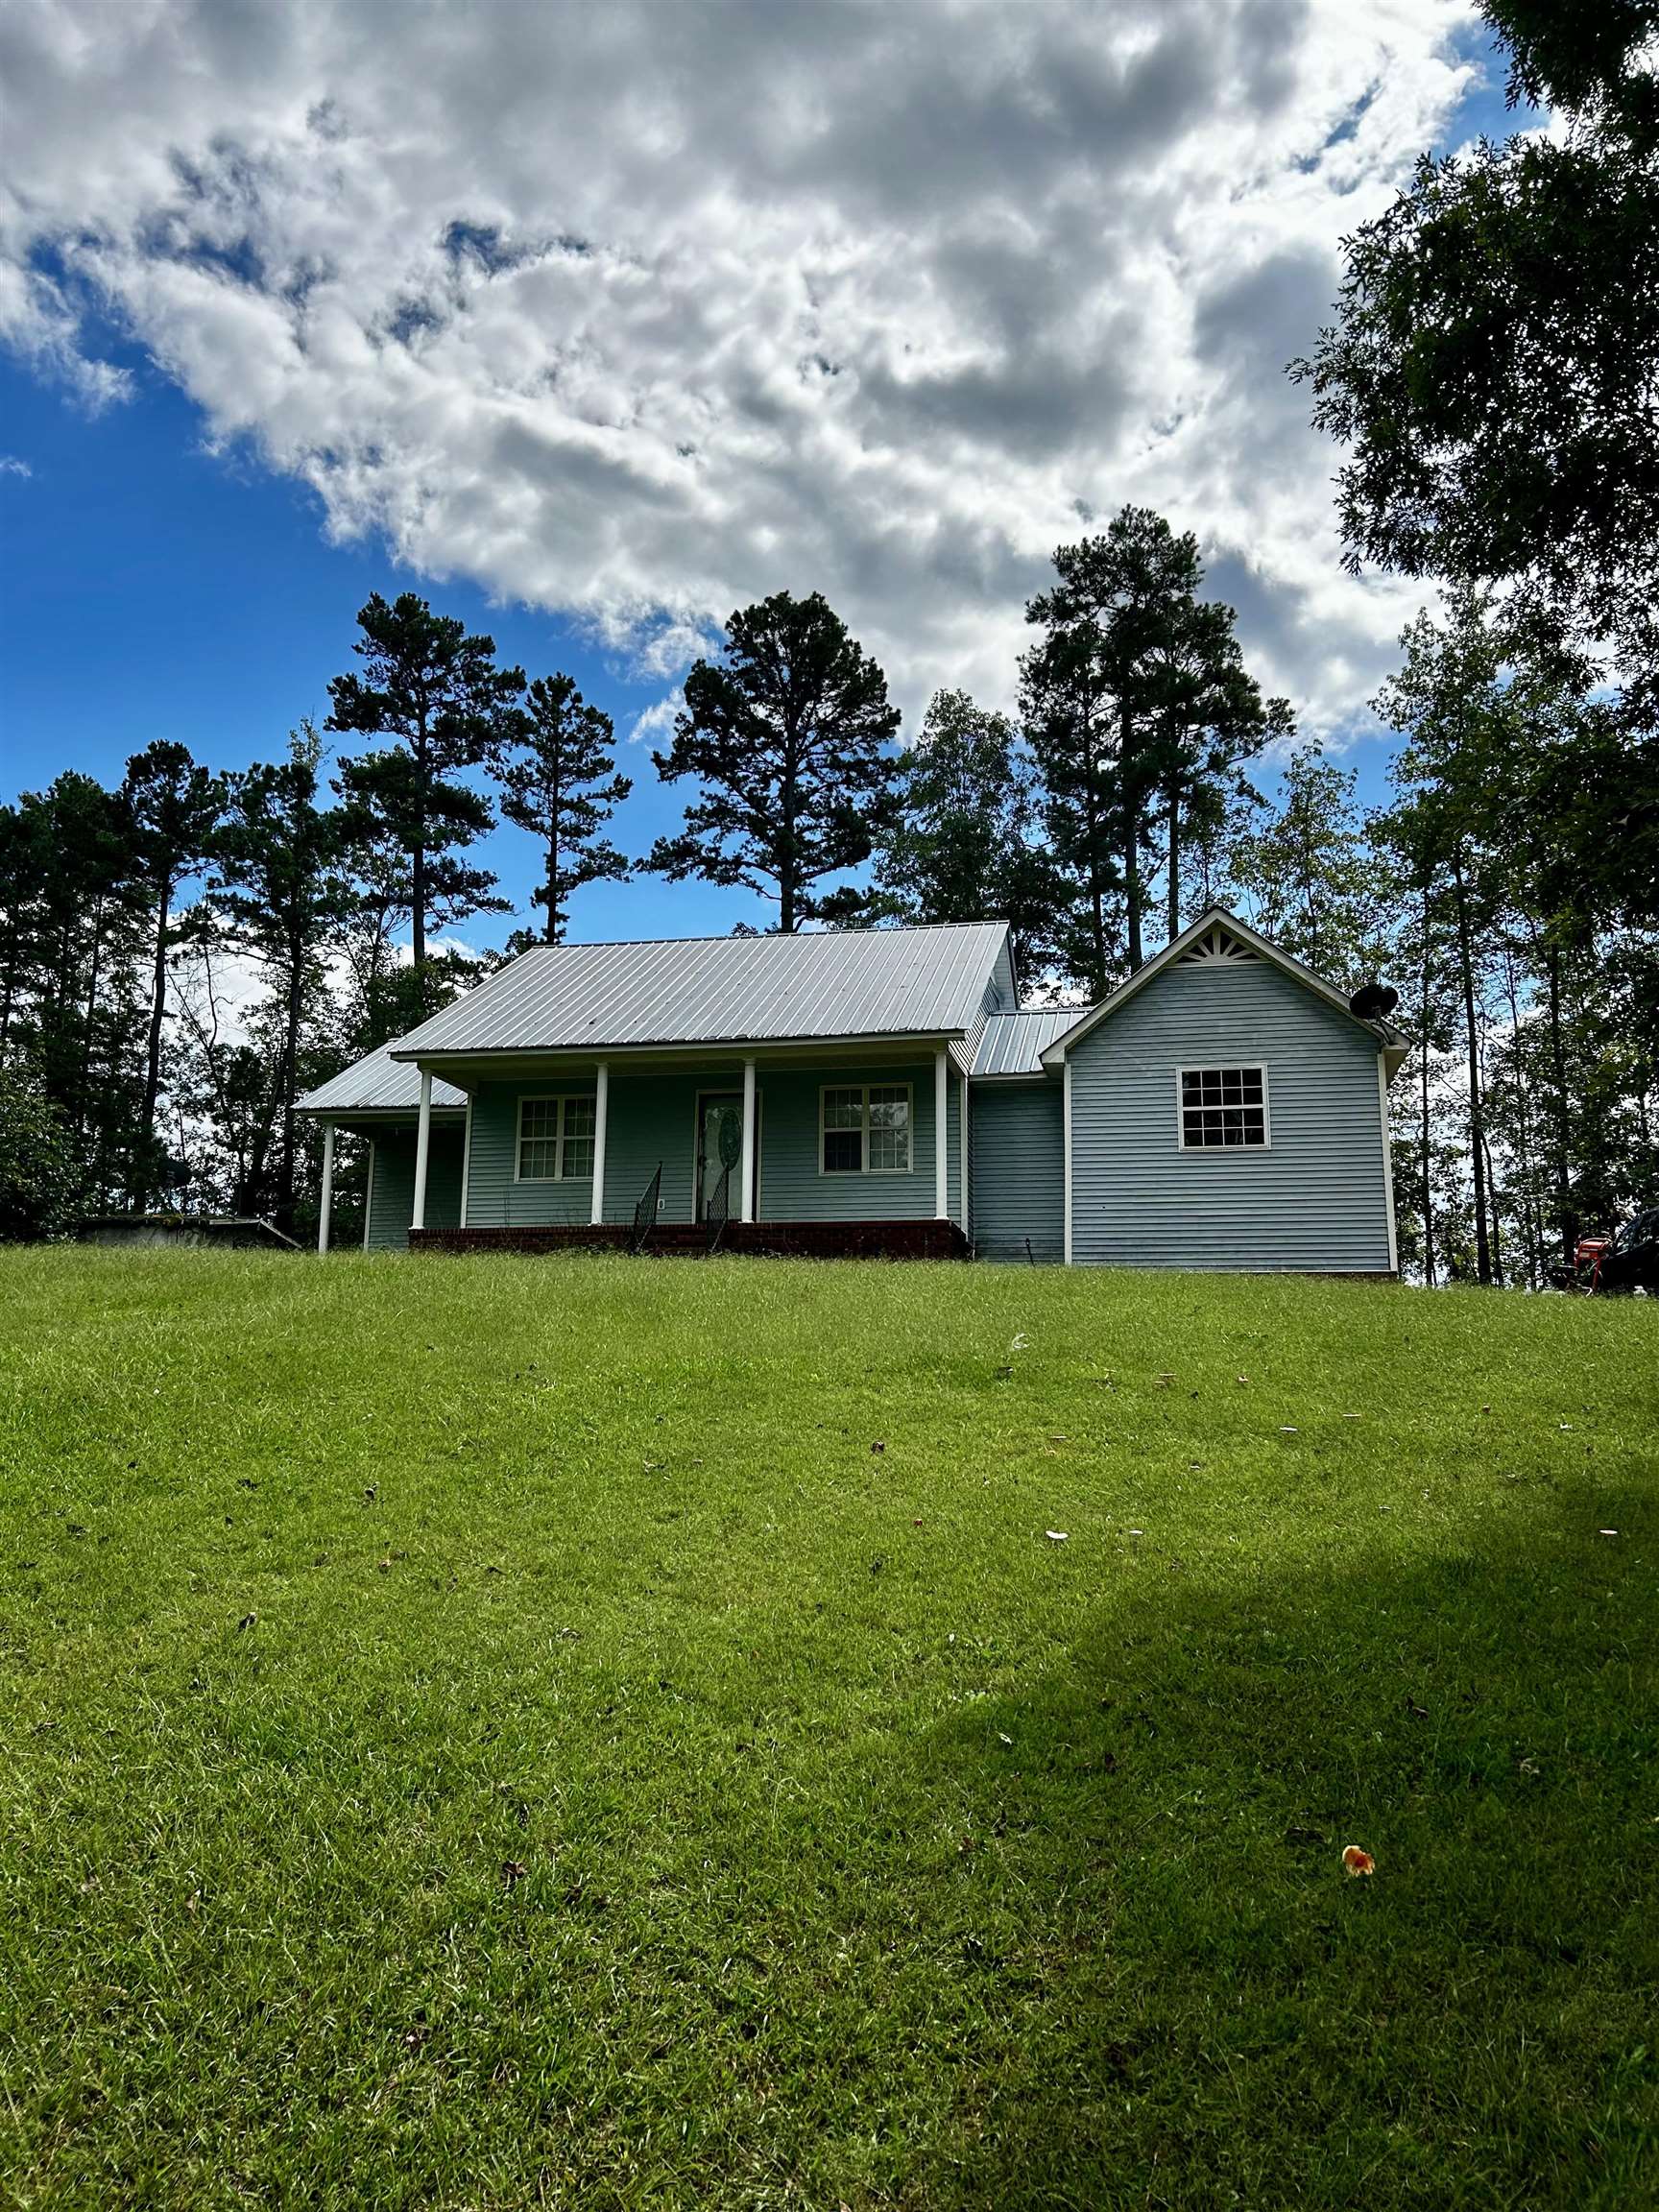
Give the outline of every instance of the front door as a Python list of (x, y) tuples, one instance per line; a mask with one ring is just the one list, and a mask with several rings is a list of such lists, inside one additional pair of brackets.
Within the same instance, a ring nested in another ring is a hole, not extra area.
[[(739, 1093), (700, 1093), (697, 1115), (696, 1219), (705, 1220), (723, 1175), (730, 1169), (728, 1199), (731, 1218), (740, 1217), (743, 1095)], [(758, 1105), (757, 1101), (756, 1174), (758, 1178)]]

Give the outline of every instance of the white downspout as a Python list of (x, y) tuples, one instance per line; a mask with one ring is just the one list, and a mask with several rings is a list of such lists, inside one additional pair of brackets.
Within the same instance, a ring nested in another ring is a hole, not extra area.
[(1072, 1264), (1073, 1253), (1072, 1215), (1072, 1065), (1069, 1052), (1063, 1060), (1063, 1162), (1064, 1183), (1064, 1261), (1067, 1265)]
[(1385, 1058), (1379, 1052), (1378, 1061), (1382, 1171), (1385, 1200), (1388, 1261), (1390, 1272), (1398, 1275), (1399, 1267), (1396, 1214), (1391, 1164), (1391, 1133)]

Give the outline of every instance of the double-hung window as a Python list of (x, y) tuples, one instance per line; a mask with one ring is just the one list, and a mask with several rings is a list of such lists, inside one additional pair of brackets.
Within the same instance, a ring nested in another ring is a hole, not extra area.
[(1182, 1149), (1212, 1150), (1268, 1147), (1269, 1142), (1265, 1067), (1259, 1065), (1180, 1069), (1178, 1080), (1179, 1144)]
[(912, 1089), (908, 1084), (826, 1087), (821, 1094), (821, 1168), (824, 1173), (910, 1172), (912, 1165)]
[(591, 1179), (594, 1167), (596, 1101), (593, 1094), (519, 1098), (517, 1177), (520, 1181)]

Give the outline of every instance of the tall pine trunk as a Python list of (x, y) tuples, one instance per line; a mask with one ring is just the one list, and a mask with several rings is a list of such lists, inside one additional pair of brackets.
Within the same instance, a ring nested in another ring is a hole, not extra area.
[(1181, 896), (1180, 804), (1178, 787), (1172, 783), (1169, 790), (1167, 804), (1167, 941), (1172, 942), (1180, 932)]
[(166, 955), (169, 913), (173, 884), (169, 870), (160, 879), (153, 972), (153, 995), (149, 1024), (145, 1080), (140, 1133), (145, 1148), (143, 1163), (132, 1176), (133, 1195), (140, 1209), (150, 1202), (154, 1173), (155, 1130), (166, 998)]
[(1475, 1000), (1472, 939), (1460, 855), (1453, 869), (1459, 950), (1460, 974), (1466, 1032), (1472, 1164), (1474, 1185), (1478, 1280), (1488, 1286), (1493, 1283), (1493, 1265), (1489, 1223), (1485, 1158), (1485, 1127), (1479, 1057), (1479, 1038)]
[(1124, 847), (1124, 873), (1128, 964), (1131, 974), (1143, 964), (1142, 927), (1142, 892), (1140, 868), (1138, 809), (1131, 804), (1127, 810), (1127, 827)]
[(1421, 1133), (1425, 1269), (1426, 1286), (1431, 1288), (1435, 1285), (1434, 1228), (1431, 1184), (1431, 1137), (1430, 1104), (1430, 1007), (1431, 976), (1428, 895), (1425, 891), (1423, 905), (1422, 1015), (1420, 1045)]
[(1558, 1229), (1561, 1237), (1564, 1262), (1572, 1264), (1576, 1245), (1578, 1226), (1571, 1196), (1570, 1157), (1570, 1126), (1565, 1052), (1561, 1016), (1560, 950), (1551, 936), (1548, 942), (1547, 964), (1550, 1033), (1554, 1094), (1555, 1149), (1554, 1174)]

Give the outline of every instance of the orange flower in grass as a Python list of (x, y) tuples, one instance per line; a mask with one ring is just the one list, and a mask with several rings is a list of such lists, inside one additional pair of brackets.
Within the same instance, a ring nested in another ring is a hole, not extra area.
[(1352, 1878), (1371, 1877), (1375, 1871), (1375, 1862), (1372, 1856), (1358, 1845), (1350, 1843), (1341, 1852), (1341, 1863), (1345, 1874)]

